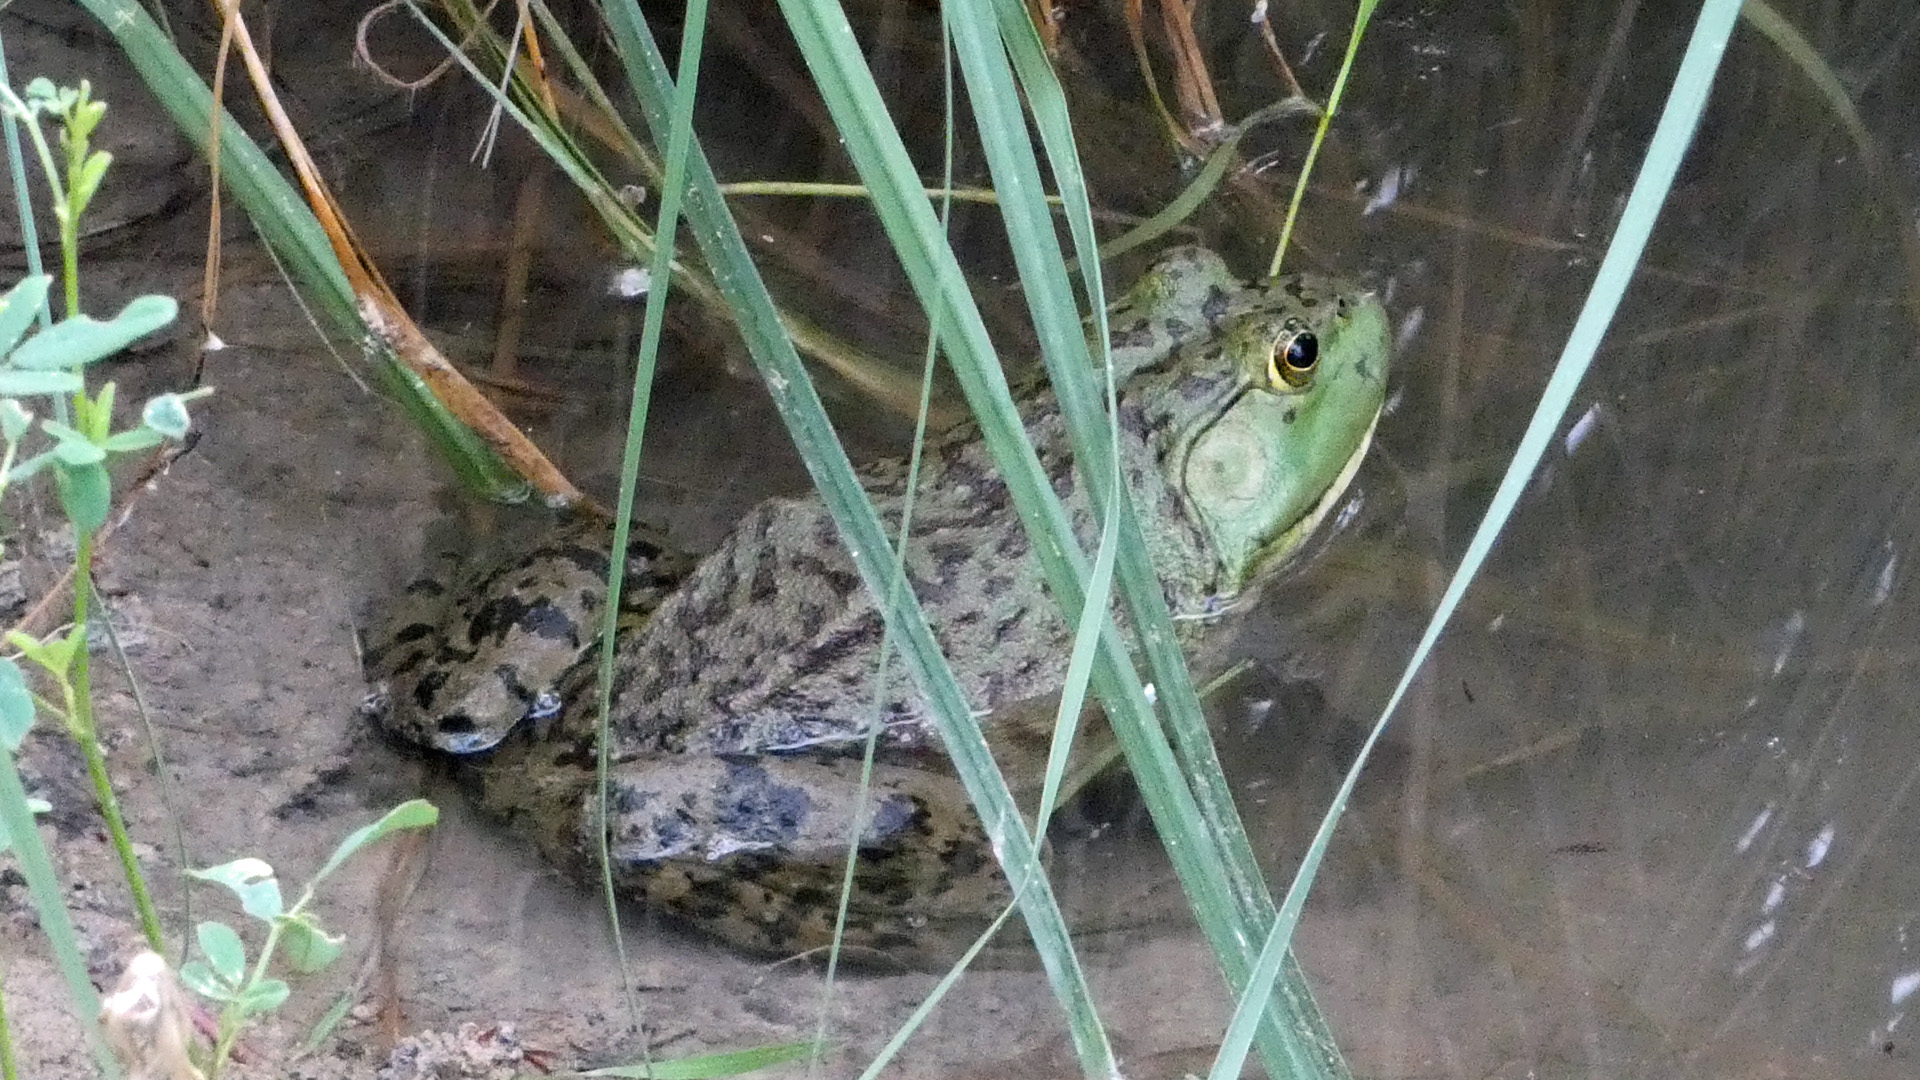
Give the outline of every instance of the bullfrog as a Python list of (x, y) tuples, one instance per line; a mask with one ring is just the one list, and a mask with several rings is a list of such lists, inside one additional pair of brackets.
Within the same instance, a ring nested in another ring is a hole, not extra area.
[[(985, 833), (942, 751), (922, 698), (898, 662), (875, 688), (883, 622), (819, 496), (771, 497), (749, 512), (711, 555), (695, 560), (654, 536), (633, 543), (616, 641), (609, 724), (610, 781), (603, 806), (597, 788), (597, 656), (610, 544), (605, 524), (570, 523), (513, 557), (417, 584), (369, 655), (374, 720), (393, 737), (452, 756), (486, 811), (513, 824), (562, 866), (589, 871), (604, 827), (618, 890), (756, 954), (792, 954), (831, 942), (852, 821), (865, 821), (843, 946), (856, 954), (912, 964), (955, 956), (1008, 899)], [(1223, 633), (1339, 502), (1367, 449), (1384, 400), (1389, 348), (1386, 314), (1371, 294), (1309, 273), (1247, 283), (1204, 248), (1167, 251), (1110, 311), (1121, 467), (1180, 637), (1198, 672), (1219, 664)], [(928, 441), (914, 505), (906, 574), (1016, 794), (1036, 787), (1047, 725), (1068, 664), (1072, 636), (1047, 592), (1028, 537), (978, 430), (970, 422)], [(1015, 392), (1027, 435), (1089, 552), (1099, 533), (1055, 400), (1036, 379)], [(890, 528), (898, 524), (909, 477), (905, 460), (866, 464), (859, 479)], [(878, 725), (871, 783), (861, 786), (862, 751)]]

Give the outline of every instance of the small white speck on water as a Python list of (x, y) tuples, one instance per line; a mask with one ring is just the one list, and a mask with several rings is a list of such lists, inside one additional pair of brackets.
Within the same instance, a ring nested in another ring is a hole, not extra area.
[(607, 288), (607, 295), (620, 299), (631, 300), (645, 296), (650, 289), (651, 284), (650, 273), (646, 268), (635, 266), (626, 266), (614, 272), (609, 278)]
[(1383, 174), (1375, 191), (1362, 210), (1363, 218), (1391, 206), (1397, 201), (1404, 184), (1412, 178), (1412, 169), (1407, 166), (1397, 165), (1390, 168)]
[(1770, 805), (1761, 811), (1736, 843), (1736, 852), (1745, 853), (1755, 842), (1770, 821), (1774, 808)]
[[(1398, 331), (1395, 336), (1394, 350), (1396, 354), (1403, 353), (1411, 342), (1419, 333), (1423, 327), (1425, 317), (1424, 306), (1416, 306), (1403, 317)], [(1394, 396), (1399, 397), (1404, 391), (1403, 386)]]
[(1890, 541), (1885, 545), (1889, 553), (1878, 576), (1870, 602), (1871, 606), (1878, 607), (1890, 599), (1898, 563), (1898, 555), (1892, 552), (1892, 545)]
[(1778, 632), (1779, 643), (1771, 673), (1776, 676), (1780, 675), (1793, 652), (1805, 628), (1805, 617), (1803, 611), (1795, 610)]
[(1568, 432), (1564, 442), (1564, 451), (1567, 456), (1571, 456), (1590, 434), (1598, 418), (1600, 406), (1596, 403), (1587, 410)]
[(1828, 823), (1808, 842), (1804, 867), (1810, 870), (1820, 865), (1830, 852), (1836, 835), (1835, 825)]

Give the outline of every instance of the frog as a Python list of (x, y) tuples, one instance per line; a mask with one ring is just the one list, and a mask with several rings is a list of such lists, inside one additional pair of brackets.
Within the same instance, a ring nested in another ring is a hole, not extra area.
[[(924, 967), (956, 957), (1008, 902), (1007, 884), (915, 684), (896, 661), (876, 686), (884, 624), (821, 497), (813, 493), (771, 497), (748, 511), (713, 552), (696, 559), (651, 533), (630, 543), (606, 697), (606, 746), (600, 745), (601, 653), (611, 530), (603, 521), (573, 521), (523, 552), (415, 587), (368, 654), (373, 721), (391, 738), (444, 755), (489, 815), (527, 837), (553, 863), (595, 879), (602, 844), (619, 893), (754, 955), (794, 955), (837, 943), (847, 956)], [(1310, 272), (1248, 282), (1205, 247), (1165, 251), (1109, 311), (1109, 352), (1117, 395), (1119, 465), (1182, 646), (1197, 672), (1221, 667), (1234, 620), (1302, 553), (1352, 483), (1384, 407), (1390, 350), (1387, 314), (1374, 294)], [(926, 441), (903, 569), (1017, 797), (1035, 791), (1074, 636), (1049, 595), (1029, 538), (977, 426), (969, 421)], [(1101, 529), (1055, 399), (1037, 377), (1017, 384), (1015, 398), (1027, 438), (1088, 551)], [(904, 457), (862, 465), (858, 480), (891, 530), (899, 523), (912, 473)], [(848, 851), (858, 850), (844, 925), (837, 918)], [(603, 753), (608, 766), (604, 797), (595, 772)]]

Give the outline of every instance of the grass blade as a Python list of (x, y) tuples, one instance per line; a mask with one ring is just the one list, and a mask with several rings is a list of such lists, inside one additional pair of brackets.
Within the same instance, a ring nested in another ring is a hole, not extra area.
[[(633, 384), (615, 519), (614, 552), (623, 554), (629, 544), (642, 448), (672, 272), (673, 256), (692, 137), (692, 118), (707, 11), (706, 0), (689, 0), (682, 36), (680, 64), (664, 158), (665, 171), (657, 222), (657, 240), (650, 268), (651, 275)], [(616, 633), (626, 558), (614, 557), (610, 564), (608, 601), (604, 613), (599, 660), (596, 833), (603, 888), (609, 919), (617, 943), (630, 1012), (635, 1000), (620, 930), (606, 820), (611, 748), (610, 714), (615, 662)], [(641, 17), (633, 0), (616, 5), (634, 22)]]
[[(1118, 515), (1117, 580), (1134, 622), (1179, 758), (1171, 755), (1115, 630), (1103, 634), (1103, 667), (1115, 676), (1100, 683), (1102, 701), (1204, 932), (1236, 993), (1244, 986), (1253, 962), (1248, 946), (1273, 919), (1273, 904), (1228, 791), (1155, 569), (1125, 490), (1115, 479), (1111, 431), (1099, 407), (1095, 377), (1031, 147), (1007, 56), (1021, 62), (1022, 89), (1033, 108), (1072, 223), (1085, 213), (1086, 230), (1073, 229), (1084, 269), (1092, 265), (1091, 221), (1064, 114), (1064, 102), (1023, 7), (1009, 0), (956, 0), (955, 41), (1009, 236), (1040, 338), (1042, 353), (1096, 511)], [(1345, 1071), (1328, 1029), (1295, 965), (1264, 1051), (1270, 1071), (1300, 1076), (1342, 1075)], [(1049, 584), (1070, 621), (1084, 608), (1070, 589), (1082, 566), (1049, 571)], [(1001, 446), (984, 416), (981, 425), (1019, 501), (1007, 460), (1025, 450), (1023, 440)], [(984, 33), (991, 1), (998, 12), (999, 39)], [(1047, 547), (1034, 513), (1021, 506), (1030, 531)], [(1104, 311), (1095, 311), (1096, 343), (1105, 345)], [(1063, 549), (1073, 551), (1071, 535), (1056, 536)], [(956, 351), (956, 369), (969, 359)], [(1051, 105), (1061, 116), (1040, 116)], [(981, 403), (969, 392), (977, 414)]]
[(1337, 110), (1367, 25), (1378, 0), (1360, 0), (1347, 49), (1326, 106), (1322, 113), (1306, 157), (1302, 165), (1268, 272), (1269, 278), (1278, 275), (1314, 165)]
[(12, 851), (33, 900), (41, 928), (66, 984), (77, 1023), (83, 1030), (103, 1076), (118, 1077), (121, 1070), (104, 1043), (97, 1022), (101, 1003), (90, 981), (72, 921), (65, 906), (65, 896), (27, 804), (27, 796), (11, 750), (0, 747), (0, 822), (13, 842)]
[[(222, 118), (220, 147), (222, 184), (239, 202), (255, 226), (342, 335), (361, 343), (388, 390), (469, 486), (499, 501), (525, 497), (527, 488), (482, 441), (442, 407), (420, 380), (377, 342), (360, 317), (353, 292), (318, 223), (299, 195), (230, 115)], [(189, 142), (203, 148), (213, 109), (212, 92), (181, 56), (144, 9), (130, 0), (78, 0), (109, 32)]]
[(1330, 839), (1366, 759), (1487, 556), (1556, 433), (1618, 307), (1703, 112), (1725, 47), (1741, 8), (1741, 0), (1708, 0), (1703, 8), (1649, 149), (1591, 290), (1506, 473), (1407, 666), (1317, 832), (1263, 948), (1256, 981), (1242, 997), (1209, 1078), (1223, 1080), (1240, 1075), (1265, 985), (1270, 985)]
[[(1038, 862), (1014, 802), (914, 596), (904, 591), (895, 597), (888, 588), (891, 549), (877, 514), (861, 488), (728, 211), (704, 157), (696, 148), (691, 155), (687, 212), (693, 231), (742, 325), (750, 351), (826, 505), (831, 509), (865, 586), (878, 603), (897, 648), (930, 705), (941, 734), (1011, 881)], [(1022, 910), (1036, 938), (1056, 993), (1066, 1005), (1076, 1044), (1089, 1075), (1108, 1076), (1115, 1070), (1112, 1055), (1099, 1026), (1085, 978), (1072, 959), (1065, 926), (1049, 884), (1038, 878), (1021, 893)], [(658, 140), (669, 130), (672, 83), (644, 22), (613, 6), (605, 13), (648, 124)], [(904, 171), (926, 215), (927, 242), (945, 249), (929, 206), (909, 165)], [(952, 341), (952, 319), (935, 318), (934, 325), (943, 340)], [(797, 25), (810, 20), (804, 4), (786, 9)], [(975, 314), (974, 331), (985, 340)]]

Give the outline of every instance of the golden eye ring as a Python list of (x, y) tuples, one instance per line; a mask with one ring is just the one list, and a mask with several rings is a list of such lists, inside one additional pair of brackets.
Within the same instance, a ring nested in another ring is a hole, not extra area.
[(1308, 331), (1296, 331), (1276, 339), (1269, 356), (1267, 379), (1269, 389), (1276, 393), (1297, 392), (1311, 386), (1319, 360), (1317, 336)]

